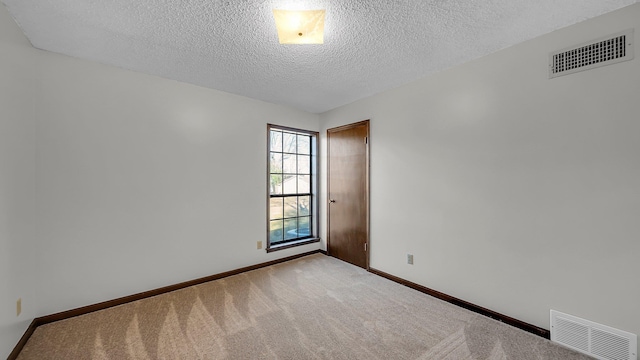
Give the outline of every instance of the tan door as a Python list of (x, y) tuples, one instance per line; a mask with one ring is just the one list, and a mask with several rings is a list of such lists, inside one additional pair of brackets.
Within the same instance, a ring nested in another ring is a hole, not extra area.
[(328, 253), (332, 256), (364, 268), (368, 268), (369, 214), (369, 161), (368, 150), (369, 120), (361, 122), (327, 130), (328, 146), (328, 232)]

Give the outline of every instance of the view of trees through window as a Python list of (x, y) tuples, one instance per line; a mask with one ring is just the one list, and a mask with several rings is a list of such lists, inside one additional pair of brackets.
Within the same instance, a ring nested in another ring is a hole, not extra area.
[(312, 179), (311, 175), (312, 165), (312, 136), (305, 133), (298, 133), (271, 127), (269, 134), (269, 181), (270, 195), (269, 218), (269, 241), (271, 245), (312, 237)]

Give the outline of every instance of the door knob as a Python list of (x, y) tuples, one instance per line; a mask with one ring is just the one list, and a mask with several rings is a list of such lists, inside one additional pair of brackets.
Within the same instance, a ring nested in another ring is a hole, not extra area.
[(330, 198), (330, 203), (335, 203), (336, 201), (337, 200), (331, 199)]

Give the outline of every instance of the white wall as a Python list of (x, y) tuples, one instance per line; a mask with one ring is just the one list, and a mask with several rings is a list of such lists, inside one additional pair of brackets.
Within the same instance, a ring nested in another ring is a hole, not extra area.
[[(35, 123), (33, 99), (36, 83), (33, 69), (35, 62), (34, 50), (6, 11), (4, 5), (0, 4), (0, 358), (6, 358), (24, 332), (34, 316), (36, 308), (34, 293), (35, 275), (33, 246), (35, 233), (34, 226), (35, 202), (35, 149), (34, 145), (35, 131)], [(23, 313), (16, 317), (16, 302), (18, 298), (23, 298)]]
[[(0, 357), (7, 356), (33, 318), (221, 272), (318, 249), (317, 243), (267, 254), (256, 248), (256, 241), (266, 241), (266, 124), (270, 123), (313, 130), (319, 130), (319, 116), (246, 98), (33, 49), (3, 7), (0, 11), (0, 331)], [(15, 301), (22, 296), (25, 312), (19, 318), (15, 314)]]
[(319, 249), (318, 243), (268, 254), (256, 248), (256, 240), (266, 241), (266, 123), (272, 123), (318, 131), (318, 115), (307, 113), (230, 94), (49, 53), (42, 52), (38, 58), (42, 86), (37, 102), (39, 125), (37, 134), (38, 156), (37, 190), (39, 218), (38, 234), (42, 275), (38, 288), (41, 300), (40, 313), (47, 314), (312, 250)]
[[(549, 328), (549, 309), (555, 309), (638, 334), (640, 330), (640, 260), (640, 52), (640, 3), (541, 37), (415, 82), (320, 115), (323, 135), (327, 128), (371, 118), (371, 266), (398, 276), (544, 328)], [(549, 80), (547, 66), (549, 52), (634, 27), (636, 60)], [(414, 254), (415, 265), (406, 265), (406, 253)]]

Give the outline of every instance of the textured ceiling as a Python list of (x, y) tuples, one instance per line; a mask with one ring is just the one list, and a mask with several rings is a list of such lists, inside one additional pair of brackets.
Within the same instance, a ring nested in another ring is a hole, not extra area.
[[(412, 81), (427, 75), (589, 18), (635, 3), (636, 0), (313, 0), (306, 1), (276, 0), (2, 0), (34, 46), (38, 48), (241, 95), (319, 113)], [(306, 9), (326, 9), (325, 40), (324, 45), (279, 45), (271, 9)]]

